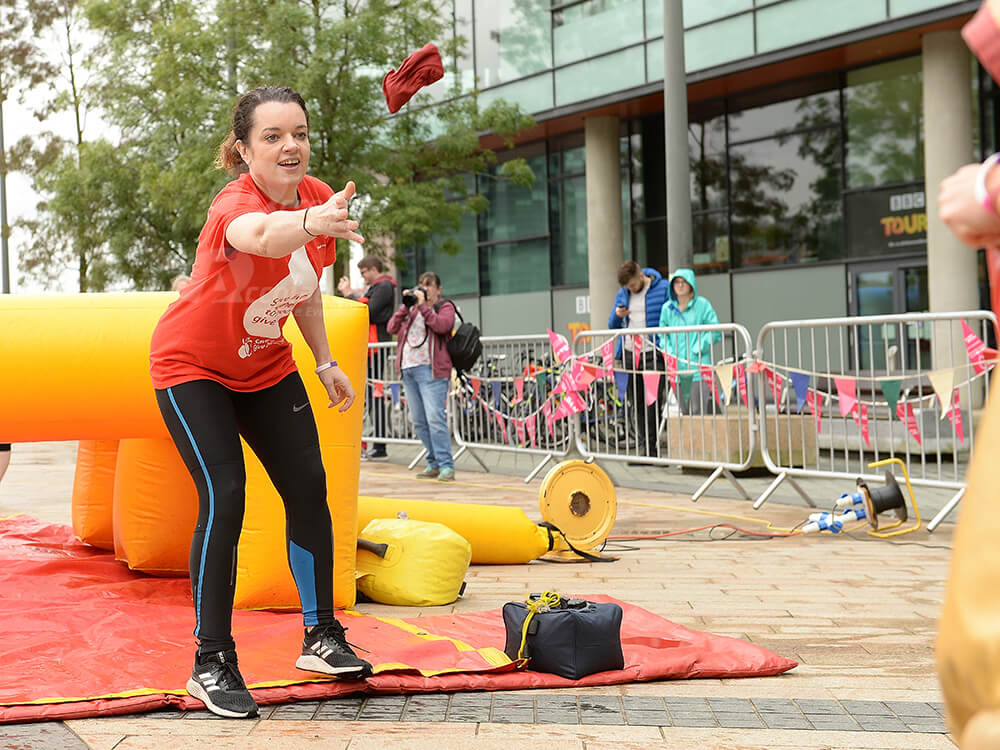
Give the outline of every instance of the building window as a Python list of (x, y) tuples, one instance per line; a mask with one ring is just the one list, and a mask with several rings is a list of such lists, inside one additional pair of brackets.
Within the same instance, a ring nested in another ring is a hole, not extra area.
[(552, 11), (553, 43), (555, 54), (555, 65), (560, 66), (640, 42), (644, 38), (643, 19), (643, 0), (584, 0), (574, 3), (552, 3), (556, 8)]
[(550, 153), (549, 159), (549, 199), (551, 234), (552, 286), (585, 285), (588, 279), (588, 255), (585, 157), (583, 144)]
[(413, 285), (421, 272), (434, 271), (440, 276), (446, 295), (451, 296), (479, 294), (479, 265), (477, 247), (476, 217), (466, 213), (462, 218), (461, 226), (455, 237), (460, 248), (458, 254), (453, 254), (441, 248), (445, 238), (436, 236), (432, 237), (425, 246), (416, 249), (413, 260), (408, 263), (406, 272), (401, 275), (401, 280), (406, 284)]
[(479, 191), (490, 202), (486, 211), (479, 219), (479, 264), (482, 283), (481, 293), (485, 295), (504, 294), (548, 289), (551, 285), (549, 241), (548, 176), (544, 143), (537, 143), (514, 154), (526, 158), (536, 177), (532, 188), (517, 186), (502, 178), (497, 167), (491, 168), (487, 174), (479, 177)]
[(539, 0), (491, 0), (475, 3), (475, 39), (476, 67), (479, 86), (484, 89), (552, 68), (551, 39), (551, 16), (550, 3)]
[(921, 180), (924, 174), (924, 140), (922, 106), (921, 58), (916, 56), (848, 72), (844, 93), (846, 113), (847, 153), (847, 185), (850, 189)]

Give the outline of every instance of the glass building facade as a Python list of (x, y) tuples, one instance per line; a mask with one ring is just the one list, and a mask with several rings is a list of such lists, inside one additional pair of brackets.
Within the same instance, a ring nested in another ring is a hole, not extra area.
[[(979, 3), (924, 0), (683, 0), (685, 63), (689, 83), (688, 136), (694, 268), (724, 318), (740, 318), (750, 278), (759, 288), (760, 273), (816, 267), (815, 283), (840, 276), (824, 314), (866, 313), (926, 309), (926, 215), (924, 193), (924, 111), (920, 28), (959, 27)], [(454, 0), (454, 32), (470, 40), (464, 58), (454, 61), (463, 92), (478, 86), (482, 101), (505, 97), (563, 132), (520, 145), (500, 158), (525, 157), (537, 177), (533, 188), (522, 188), (484, 174), (477, 189), (490, 201), (486, 213), (465, 220), (458, 236), (463, 251), (457, 256), (438, 253), (434, 242), (411, 250), (401, 281), (408, 285), (425, 268), (440, 272), (448, 295), (481, 302), (464, 307), (489, 335), (544, 330), (537, 318), (555, 327), (590, 318), (580, 299), (589, 285), (584, 117), (614, 109), (619, 113), (623, 254), (668, 273), (663, 100), (663, 35), (662, 0)], [(968, 70), (977, 126), (968, 160), (995, 144), (1000, 100), (996, 87), (978, 72), (970, 54)], [(892, 54), (867, 53), (870, 59), (834, 65), (861, 54), (834, 54), (798, 74), (794, 60), (829, 51), (863, 49), (867, 40), (895, 39), (912, 30), (911, 41), (884, 45)], [(755, 76), (756, 69), (783, 64), (793, 72)], [(510, 298), (512, 315), (498, 315), (504, 298)]]

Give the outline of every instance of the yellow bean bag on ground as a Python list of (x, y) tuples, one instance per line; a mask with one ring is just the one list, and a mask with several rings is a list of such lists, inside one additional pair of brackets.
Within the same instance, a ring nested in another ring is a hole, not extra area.
[(108, 551), (114, 550), (113, 505), (115, 470), (118, 450), (118, 440), (80, 440), (78, 448), (72, 496), (72, 523), (75, 536), (83, 542)]
[[(960, 517), (955, 530), (951, 569), (938, 628), (937, 655), (938, 673), (950, 724), (955, 737), (961, 738), (960, 747), (996, 747), (987, 737), (1000, 737), (1000, 563), (998, 540), (1000, 536), (1000, 513), (997, 500), (1000, 478), (1000, 379), (995, 379), (986, 412), (975, 436), (976, 448), (968, 473), (967, 490), (960, 508)], [(962, 734), (968, 723), (970, 732), (983, 735), (980, 741)]]
[(460, 594), (471, 557), (471, 545), (462, 537), (442, 524), (405, 519), (374, 519), (366, 525), (359, 537), (367, 542), (386, 545), (385, 557), (365, 549), (358, 548), (357, 561), (358, 590), (374, 601), (387, 604), (407, 606), (432, 606), (448, 604), (456, 600)]

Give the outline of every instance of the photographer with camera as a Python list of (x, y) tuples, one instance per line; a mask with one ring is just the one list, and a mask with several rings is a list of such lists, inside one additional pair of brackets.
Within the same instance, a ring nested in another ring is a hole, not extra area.
[(402, 303), (387, 324), (389, 333), (398, 335), (396, 366), (401, 375), (413, 426), (427, 453), (427, 466), (417, 477), (454, 482), (455, 472), (446, 413), (446, 402), (453, 363), (446, 347), (455, 323), (455, 308), (453, 302), (441, 298), (441, 280), (435, 272), (425, 272), (419, 277), (418, 286), (402, 292)]

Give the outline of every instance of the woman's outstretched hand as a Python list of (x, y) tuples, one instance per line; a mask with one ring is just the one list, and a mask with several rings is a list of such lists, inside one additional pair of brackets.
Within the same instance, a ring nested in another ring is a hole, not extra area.
[(360, 243), (364, 243), (364, 238), (355, 231), (359, 226), (358, 222), (349, 218), (348, 205), (357, 190), (354, 181), (349, 181), (341, 191), (333, 195), (323, 204), (310, 208), (307, 217), (305, 227), (307, 232), (314, 235), (322, 235), (349, 240)]

